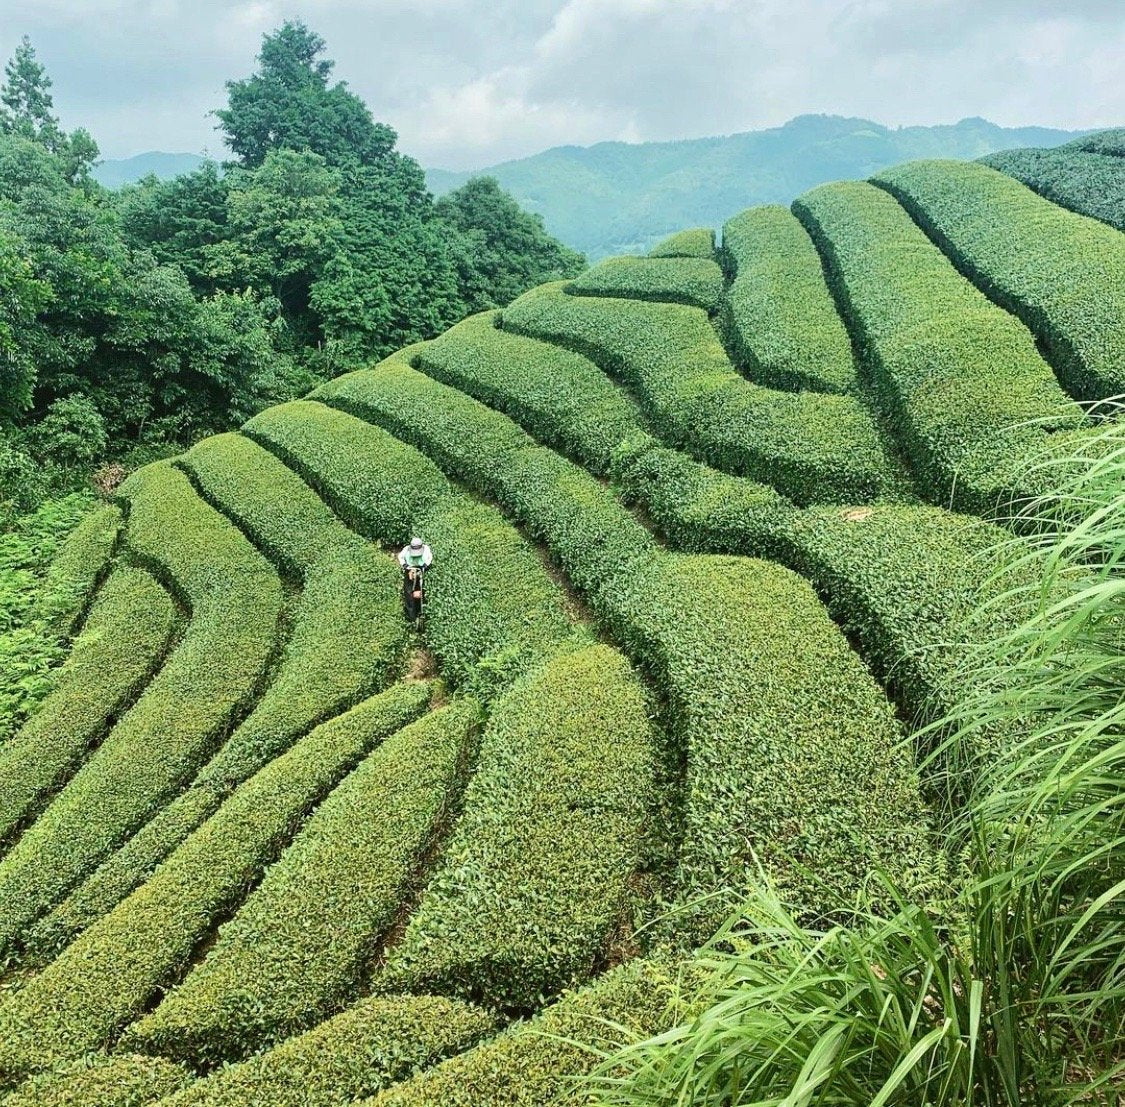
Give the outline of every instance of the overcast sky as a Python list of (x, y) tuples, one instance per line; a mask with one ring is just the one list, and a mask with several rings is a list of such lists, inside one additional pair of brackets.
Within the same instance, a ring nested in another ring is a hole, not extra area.
[(565, 143), (693, 137), (773, 126), (805, 111), (860, 115), (888, 124), (948, 122), (976, 114), (1006, 125), (1037, 124), (1074, 128), (1125, 124), (1125, 0), (228, 0), (0, 0), (0, 52), (9, 56), (21, 35), (28, 33), (54, 81), (55, 104), (66, 126), (86, 125), (109, 158), (154, 150), (224, 153), (207, 112), (224, 102), (223, 81), (251, 73), (261, 35), (287, 18), (300, 17), (327, 39), (336, 72), (401, 136), (400, 146), (429, 166), (473, 168)]

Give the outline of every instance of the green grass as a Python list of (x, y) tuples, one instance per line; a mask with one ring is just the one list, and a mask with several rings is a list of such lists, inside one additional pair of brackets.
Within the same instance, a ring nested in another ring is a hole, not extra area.
[(150, 1014), (126, 1032), (130, 1047), (199, 1064), (238, 1059), (309, 1027), (339, 1008), (355, 993), (370, 958), (406, 896), (427, 848), (435, 843), (480, 708), (473, 701), (459, 700), (431, 713), (388, 738), (331, 792), (231, 921), (224, 926), (205, 960)]
[(627, 907), (630, 879), (638, 867), (653, 794), (653, 739), (641, 686), (625, 659), (607, 646), (596, 646), (552, 660), (516, 686), (496, 704), (483, 737), (476, 773), (467, 790), (464, 809), (438, 870), (402, 938), (391, 953), (380, 987), (454, 994), (496, 1007), (534, 1010), (549, 997), (588, 978), (602, 963), (612, 931)]
[(431, 690), (425, 685), (403, 683), (317, 728), (244, 784), (164, 862), (153, 877), (93, 925), (32, 980), (0, 1006), (0, 1082), (106, 1046), (183, 969), (215, 923), (239, 901), (292, 836), (308, 812), (373, 748), (425, 709)]
[(600, 262), (565, 285), (567, 292), (584, 296), (605, 296), (647, 301), (684, 304), (712, 312), (717, 308), (723, 292), (723, 274), (717, 263), (710, 258), (650, 256), (646, 258), (624, 257), (610, 258)]
[(547, 285), (523, 295), (502, 313), (504, 329), (558, 344), (585, 355), (635, 392), (658, 434), (670, 445), (685, 449), (717, 468), (768, 483), (797, 502), (861, 501), (877, 496), (891, 478), (875, 426), (866, 412), (853, 397), (780, 392), (750, 383), (735, 372), (705, 312), (688, 307), (566, 295), (558, 286)]
[(1044, 346), (1061, 380), (1071, 394), (1082, 400), (1099, 400), (1125, 393), (1125, 334), (1120, 323), (1125, 310), (1125, 239), (1118, 230), (1055, 205), (1008, 176), (980, 163), (914, 162), (881, 172), (872, 180), (892, 192), (965, 273), (994, 300), (1019, 316)]
[(725, 223), (723, 230), (723, 258), (732, 280), (720, 312), (720, 329), (736, 363), (756, 383), (782, 389), (853, 393), (858, 387), (850, 340), (828, 289), (817, 250), (799, 221), (784, 207), (764, 206), (747, 210)]
[(54, 687), (60, 663), (66, 658), (70, 638), (84, 618), (92, 598), (109, 569), (121, 524), (120, 512), (110, 504), (91, 508), (89, 495), (75, 494), (46, 502), (33, 513), (20, 517), (0, 538), (0, 743), (7, 741), (34, 712)]
[(274, 649), (283, 594), (276, 573), (233, 526), (196, 496), (186, 478), (164, 462), (136, 473), (120, 490), (130, 505), (127, 547), (160, 575), (191, 608), (191, 617), (181, 640), (150, 685), (84, 765), (0, 863), (0, 949), (10, 951), (26, 927), (58, 901), (179, 791), (199, 768), (258, 690)]

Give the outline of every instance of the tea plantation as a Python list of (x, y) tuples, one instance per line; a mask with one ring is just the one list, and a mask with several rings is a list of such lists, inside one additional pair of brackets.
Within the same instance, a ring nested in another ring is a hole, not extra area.
[[(957, 703), (966, 615), (984, 602), (980, 633), (1019, 618), (994, 581), (992, 553), (1021, 499), (1038, 491), (1036, 461), (1094, 436), (1096, 402), (1125, 390), (1125, 235), (981, 163), (919, 162), (733, 216), (721, 232), (685, 230), (641, 258), (614, 258), (332, 382), (132, 476), (70, 535), (53, 572), (69, 580), (71, 650), (48, 697), (0, 750), (0, 1070), (3, 1105), (527, 1105), (586, 1102), (570, 1080), (598, 1059), (578, 1042), (612, 1042), (615, 1024), (658, 1032), (681, 959), (763, 880), (810, 921), (883, 906), (876, 871), (939, 913), (958, 865), (937, 846), (930, 803), (941, 784), (918, 729)], [(416, 533), (435, 549), (423, 630), (405, 624), (395, 552)], [(1072, 151), (1105, 162), (1121, 153)]]

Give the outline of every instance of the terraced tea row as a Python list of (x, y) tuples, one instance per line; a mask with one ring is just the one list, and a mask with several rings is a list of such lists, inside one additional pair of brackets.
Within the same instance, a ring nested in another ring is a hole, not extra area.
[(1043, 345), (1066, 389), (1077, 398), (1096, 401), (1125, 392), (1125, 238), (1116, 230), (1052, 204), (1004, 174), (977, 163), (915, 162), (882, 172), (872, 179), (895, 195), (965, 274), (994, 300), (1020, 317)]
[[(886, 703), (807, 585), (783, 569), (762, 562), (665, 555), (610, 491), (584, 471), (540, 446), (504, 416), (418, 373), (398, 354), (373, 370), (341, 377), (313, 394), (376, 422), (423, 449), (458, 479), (500, 503), (540, 539), (658, 688), (665, 689), (677, 729), (688, 746), (687, 808), (680, 889), (713, 891), (746, 878), (749, 842), (797, 898), (825, 902), (867, 873), (874, 857), (891, 867), (927, 873), (926, 842), (913, 831), (896, 836), (892, 827), (908, 810), (914, 826), (924, 821), (910, 764)], [(763, 744), (793, 726), (795, 703), (808, 709), (795, 713), (810, 739), (799, 747), (812, 754), (812, 762), (793, 762), (793, 751)], [(817, 834), (815, 810), (830, 803), (851, 842), (842, 851)], [(783, 847), (758, 831), (787, 817), (798, 830)], [(861, 802), (872, 764), (881, 766), (874, 775), (896, 798)], [(793, 852), (824, 876), (824, 883), (801, 882)], [(866, 784), (846, 782), (862, 766)], [(789, 764), (790, 772), (772, 772), (777, 763)], [(700, 610), (699, 594), (714, 600)], [(816, 703), (818, 687), (828, 698)]]

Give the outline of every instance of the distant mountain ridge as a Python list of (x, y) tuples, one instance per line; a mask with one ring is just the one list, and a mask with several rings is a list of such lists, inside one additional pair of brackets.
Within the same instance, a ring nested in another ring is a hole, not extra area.
[(105, 159), (98, 164), (91, 175), (106, 188), (116, 189), (125, 184), (137, 181), (151, 173), (161, 179), (169, 179), (184, 173), (190, 173), (200, 166), (206, 159), (200, 155), (187, 153), (171, 153), (150, 151), (122, 159)]
[(1039, 127), (1005, 128), (980, 118), (964, 119), (955, 124), (890, 128), (866, 119), (804, 114), (779, 127), (710, 138), (633, 144), (606, 142), (587, 147), (563, 146), (472, 172), (427, 171), (429, 188), (439, 195), (478, 175), (492, 175), (527, 209), (542, 214), (548, 230), (570, 246), (584, 251), (593, 259), (615, 253), (640, 252), (670, 233), (691, 225), (716, 226), (745, 207), (763, 203), (787, 203), (807, 189), (834, 179), (863, 178), (899, 162), (924, 157), (975, 159), (997, 151), (1024, 146), (1055, 147), (1084, 133)]

